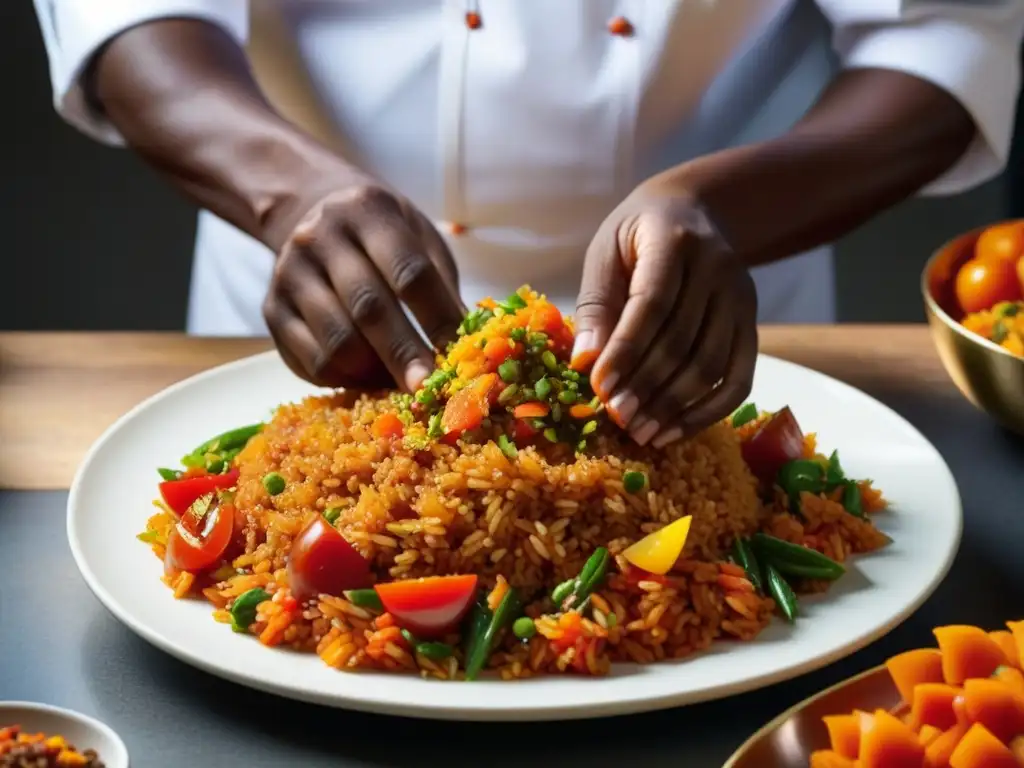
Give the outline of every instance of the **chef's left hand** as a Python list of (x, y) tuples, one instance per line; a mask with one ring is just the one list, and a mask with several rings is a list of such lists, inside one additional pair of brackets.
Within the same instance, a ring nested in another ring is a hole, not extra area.
[(606, 218), (588, 248), (576, 313), (577, 339), (573, 356), (600, 351), (590, 377), (596, 391), (609, 408), (610, 415), (641, 445), (652, 442), (657, 448), (694, 433), (729, 415), (750, 393), (758, 348), (756, 288), (748, 271), (717, 236), (707, 214), (680, 190), (655, 178), (642, 184)]

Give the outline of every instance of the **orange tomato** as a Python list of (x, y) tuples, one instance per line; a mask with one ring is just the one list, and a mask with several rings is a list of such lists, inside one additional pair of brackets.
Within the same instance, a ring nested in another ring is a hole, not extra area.
[(1021, 300), (1023, 290), (1016, 265), (1011, 261), (1003, 259), (992, 259), (983, 261), (976, 258), (965, 263), (958, 271), (955, 282), (955, 293), (962, 310), (966, 313), (979, 312), (990, 308), (999, 302)]
[(975, 246), (975, 258), (982, 261), (997, 260), (1007, 260), (1013, 263), (1024, 256), (1024, 220), (1017, 220), (995, 225), (988, 228), (982, 232)]

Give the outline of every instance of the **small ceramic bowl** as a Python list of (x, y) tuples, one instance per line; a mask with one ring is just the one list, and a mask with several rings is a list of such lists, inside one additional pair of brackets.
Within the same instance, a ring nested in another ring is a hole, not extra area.
[(954, 281), (959, 268), (973, 256), (975, 243), (986, 226), (961, 235), (945, 244), (930, 258), (923, 273), (921, 287), (931, 334), (945, 368), (957, 387), (971, 403), (1010, 430), (1024, 435), (1024, 359), (1013, 354), (994, 343), (965, 329), (961, 324), (962, 315), (954, 294)]
[(61, 735), (79, 751), (93, 749), (107, 768), (129, 768), (129, 759), (127, 749), (120, 737), (108, 726), (95, 719), (73, 711), (43, 704), (24, 702), (0, 702), (0, 727), (18, 725), (26, 732), (34, 733), (41, 732), (47, 735)]
[(882, 665), (850, 678), (803, 701), (780, 715), (762, 728), (743, 744), (725, 764), (724, 768), (792, 768), (808, 765), (813, 751), (830, 748), (828, 733), (822, 719), (824, 715), (847, 714), (856, 709), (870, 712), (880, 709), (893, 710), (900, 706), (900, 697), (891, 680), (886, 667)]

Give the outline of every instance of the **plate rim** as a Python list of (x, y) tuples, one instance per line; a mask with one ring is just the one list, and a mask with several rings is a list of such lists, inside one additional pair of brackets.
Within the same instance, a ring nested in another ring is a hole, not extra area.
[[(180, 646), (138, 620), (102, 585), (90, 565), (74, 532), (75, 512), (86, 474), (100, 452), (122, 427), (153, 404), (202, 381), (278, 357), (273, 349), (201, 370), (150, 395), (119, 417), (95, 440), (81, 460), (69, 490), (66, 511), (66, 535), (78, 572), (102, 606), (136, 635), (181, 662), (236, 684), (289, 699), (340, 709), (430, 720), (458, 720), (484, 722), (533, 722), (551, 719), (573, 720), (636, 714), (722, 699), (800, 677), (845, 658), (870, 645), (913, 615), (946, 578), (963, 540), (963, 503), (957, 479), (940, 451), (914, 424), (883, 402), (848, 383), (807, 366), (760, 352), (757, 358), (821, 378), (875, 404), (932, 450), (951, 483), (954, 530), (947, 556), (925, 587), (892, 617), (861, 636), (825, 654), (818, 654), (805, 661), (729, 683), (710, 685), (699, 691), (670, 692), (598, 703), (557, 704), (540, 701), (524, 706), (498, 706), (482, 708), (456, 704), (419, 704), (356, 698), (344, 693), (324, 694), (227, 670)], [(312, 386), (311, 391), (330, 391)]]

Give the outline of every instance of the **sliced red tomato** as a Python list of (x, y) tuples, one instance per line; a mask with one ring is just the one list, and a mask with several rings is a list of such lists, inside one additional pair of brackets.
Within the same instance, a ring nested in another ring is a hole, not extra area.
[(542, 332), (551, 336), (561, 331), (565, 326), (561, 313), (558, 308), (551, 304), (544, 303), (537, 306), (530, 317), (528, 325), (530, 330)]
[(168, 572), (185, 571), (192, 573), (201, 573), (220, 563), (232, 540), (235, 524), (236, 510), (232, 504), (220, 502), (218, 496), (211, 492), (209, 502), (194, 532), (181, 521), (172, 529), (168, 538), (165, 557), (165, 568)]
[(440, 576), (378, 584), (375, 588), (383, 606), (394, 618), (399, 626), (422, 638), (434, 638), (443, 636), (456, 629), (477, 596), (477, 575)]
[(292, 592), (299, 600), (308, 600), (322, 593), (340, 597), (345, 590), (366, 588), (371, 580), (369, 563), (344, 538), (341, 534), (322, 517), (318, 515), (300, 532), (292, 544), (288, 566), (289, 584)]
[(162, 482), (159, 486), (161, 496), (167, 506), (179, 516), (183, 516), (197, 499), (213, 491), (231, 488), (237, 484), (239, 474), (238, 470), (232, 470), (223, 474), (210, 474), (194, 477), (187, 477), (182, 479)]
[(522, 419), (516, 419), (513, 424), (513, 439), (520, 446), (530, 441), (537, 435), (539, 430), (535, 428), (528, 422)]
[(742, 455), (754, 475), (765, 485), (773, 483), (780, 469), (788, 462), (802, 457), (804, 449), (804, 435), (789, 406), (777, 412), (741, 445)]

